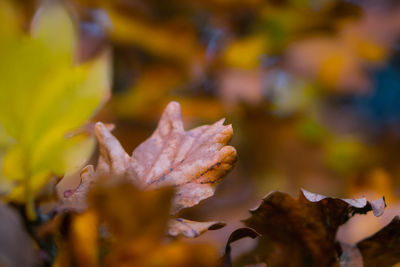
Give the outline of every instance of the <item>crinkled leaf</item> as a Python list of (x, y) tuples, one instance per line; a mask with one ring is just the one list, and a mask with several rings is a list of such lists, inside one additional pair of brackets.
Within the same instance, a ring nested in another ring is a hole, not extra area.
[(256, 248), (246, 258), (253, 263), (265, 263), (269, 266), (337, 266), (340, 250), (335, 238), (339, 227), (356, 214), (364, 214), (373, 209), (375, 216), (380, 216), (383, 212), (385, 205), (384, 198), (369, 203), (365, 198), (357, 199), (341, 199), (328, 197), (301, 190), (298, 199), (293, 199), (290, 195), (280, 192), (273, 192), (266, 196), (258, 208), (250, 211), (252, 216), (244, 221), (246, 225), (260, 234), (259, 242)]
[(227, 242), (225, 250), (225, 253), (222, 259), (222, 266), (227, 267), (231, 267), (232, 265), (231, 252), (231, 243), (232, 243), (243, 238), (249, 237), (253, 239), (260, 236), (259, 234), (252, 229), (248, 228), (240, 228), (231, 233)]
[[(150, 189), (168, 186), (175, 187), (176, 193), (172, 202), (172, 211), (173, 215), (183, 208), (192, 207), (200, 201), (213, 195), (216, 185), (227, 172), (231, 170), (237, 158), (235, 148), (226, 145), (232, 137), (232, 127), (223, 125), (223, 119), (211, 125), (202, 126), (186, 132), (183, 128), (182, 117), (179, 103), (171, 102), (166, 108), (157, 128), (151, 137), (136, 148), (130, 157), (119, 142), (102, 123), (98, 123), (95, 130), (100, 146), (100, 156), (96, 170), (91, 167), (86, 167), (82, 172), (82, 182), (76, 190), (68, 193), (64, 203), (68, 206), (74, 206), (79, 210), (85, 209), (85, 198), (91, 184), (99, 177), (123, 177), (142, 189)], [(192, 234), (187, 229), (182, 233)], [(176, 228), (171, 233), (178, 233)], [(199, 234), (204, 230), (197, 229)]]

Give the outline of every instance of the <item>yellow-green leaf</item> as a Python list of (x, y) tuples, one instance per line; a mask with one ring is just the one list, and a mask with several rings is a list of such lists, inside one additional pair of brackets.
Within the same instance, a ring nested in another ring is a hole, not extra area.
[(71, 17), (66, 10), (60, 5), (54, 3), (50, 3), (41, 7), (36, 13), (31, 25), (31, 33), (34, 38), (43, 43), (49, 50), (59, 57), (64, 56), (65, 59), (71, 61), (77, 42), (77, 36), (75, 26), (71, 21)]
[[(50, 3), (46, 6), (41, 7), (35, 16), (32, 25), (31, 36), (17, 28), (1, 35), (0, 50), (0, 133), (9, 136), (13, 142), (5, 152), (2, 169), (4, 178), (0, 175), (0, 186), (7, 183), (13, 185), (6, 199), (21, 202), (32, 201), (34, 197), (46, 184), (52, 175), (63, 175), (66, 171), (82, 166), (94, 147), (94, 140), (86, 135), (82, 134), (71, 137), (70, 133), (85, 124), (109, 96), (110, 83), (111, 77), (109, 53), (104, 53), (96, 59), (77, 66), (73, 64), (74, 49), (77, 37), (74, 24), (68, 12), (59, 4)], [(0, 11), (0, 21), (6, 21), (13, 19), (5, 16)], [(1, 193), (5, 188), (0, 188)]]

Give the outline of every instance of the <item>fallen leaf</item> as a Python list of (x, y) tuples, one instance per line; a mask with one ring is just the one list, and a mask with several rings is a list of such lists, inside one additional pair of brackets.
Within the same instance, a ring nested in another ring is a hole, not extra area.
[[(81, 172), (82, 182), (74, 191), (68, 191), (65, 200), (65, 205), (83, 211), (86, 207), (86, 196), (91, 184), (100, 177), (123, 177), (139, 188), (147, 190), (172, 185), (175, 189), (175, 195), (172, 202), (171, 214), (175, 214), (182, 209), (191, 207), (214, 194), (215, 186), (233, 167), (237, 159), (236, 150), (230, 146), (226, 146), (232, 136), (232, 125), (225, 126), (221, 120), (211, 125), (201, 126), (189, 131), (183, 129), (181, 110), (178, 102), (171, 102), (167, 106), (153, 135), (135, 149), (131, 157), (127, 154), (119, 142), (102, 123), (97, 123), (95, 128), (96, 136), (100, 145), (100, 156), (96, 170), (90, 166), (85, 167)], [(211, 227), (208, 223), (195, 225), (198, 235)], [(193, 235), (193, 233), (182, 228), (174, 228), (170, 233), (179, 234), (177, 230), (182, 229), (184, 234)], [(199, 229), (200, 225), (206, 228)]]
[(373, 235), (357, 243), (356, 247), (358, 248), (362, 256), (364, 265), (366, 267), (378, 266), (383, 267), (388, 266), (392, 266), (395, 264), (400, 262), (400, 217), (396, 215), (389, 224)]
[(243, 238), (249, 237), (253, 239), (254, 239), (260, 236), (259, 234), (252, 229), (248, 228), (240, 228), (231, 233), (227, 242), (225, 250), (225, 253), (222, 259), (223, 265), (225, 267), (230, 267), (232, 266), (231, 253), (231, 243), (232, 243)]
[(259, 207), (250, 211), (252, 216), (244, 221), (245, 225), (260, 234), (258, 246), (246, 257), (251, 263), (265, 263), (269, 266), (338, 266), (338, 258), (340, 254), (339, 244), (336, 240), (337, 229), (355, 214), (364, 214), (372, 210), (375, 216), (382, 215), (385, 205), (384, 198), (371, 202), (364, 198), (356, 199), (342, 199), (327, 197), (322, 195), (311, 193), (305, 190), (301, 190), (298, 199), (293, 199), (290, 195), (280, 192), (273, 192), (266, 196)]

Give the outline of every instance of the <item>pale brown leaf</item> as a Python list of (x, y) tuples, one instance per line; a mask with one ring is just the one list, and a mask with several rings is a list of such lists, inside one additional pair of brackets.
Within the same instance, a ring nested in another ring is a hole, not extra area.
[[(184, 131), (180, 105), (176, 102), (171, 102), (167, 106), (153, 135), (134, 150), (131, 157), (127, 154), (119, 142), (111, 133), (108, 128), (99, 122), (95, 127), (95, 132), (100, 148), (100, 155), (96, 170), (90, 166), (85, 167), (81, 173), (82, 182), (78, 188), (65, 194), (65, 207), (73, 207), (78, 210), (84, 210), (87, 206), (86, 202), (87, 194), (92, 183), (100, 177), (118, 177), (126, 179), (140, 189), (147, 190), (172, 185), (175, 189), (175, 195), (172, 201), (171, 213), (175, 214), (182, 209), (194, 206), (202, 200), (212, 196), (218, 183), (233, 167), (237, 159), (236, 150), (231, 146), (226, 146), (232, 137), (233, 131), (231, 125), (223, 125), (224, 119), (210, 125), (201, 126), (188, 131)], [(192, 236), (191, 231), (183, 230), (179, 234), (176, 230), (170, 233)], [(200, 234), (204, 231), (197, 228)], [(215, 223), (212, 222), (208, 228)]]
[(180, 218), (170, 219), (168, 226), (168, 234), (172, 236), (176, 236), (181, 235), (188, 237), (196, 237), (200, 235), (209, 230), (216, 230), (221, 228), (225, 226), (225, 223), (219, 222), (213, 221), (215, 222), (200, 222), (188, 220)]

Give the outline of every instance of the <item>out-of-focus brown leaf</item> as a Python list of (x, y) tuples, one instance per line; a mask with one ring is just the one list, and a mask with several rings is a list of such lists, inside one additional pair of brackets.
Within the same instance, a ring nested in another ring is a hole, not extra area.
[(90, 207), (96, 210), (101, 221), (104, 221), (113, 234), (120, 240), (130, 240), (134, 237), (141, 236), (148, 240), (154, 237), (158, 239), (163, 236), (169, 217), (169, 212), (173, 195), (173, 189), (169, 187), (160, 188), (156, 190), (144, 191), (139, 190), (126, 181), (107, 181), (107, 177), (96, 186), (93, 186), (93, 190), (89, 191), (89, 197)]
[(379, 231), (370, 237), (363, 240), (357, 243), (357, 247), (360, 251), (363, 259), (364, 266), (367, 267), (378, 266), (383, 267), (388, 266), (392, 266), (400, 261), (400, 217), (396, 216), (389, 224)]
[(35, 253), (34, 244), (24, 228), (22, 221), (16, 212), (0, 202), (0, 266), (14, 267), (25, 266), (36, 266), (38, 263)]
[(231, 233), (227, 242), (225, 250), (225, 254), (223, 258), (222, 259), (222, 264), (224, 267), (228, 267), (232, 266), (231, 253), (231, 248), (230, 244), (236, 241), (246, 237), (249, 237), (253, 239), (260, 236), (259, 234), (252, 229), (248, 228), (240, 228)]
[(342, 249), (343, 251), (340, 257), (340, 263), (341, 267), (353, 266), (368, 267), (376, 266), (387, 267), (392, 266), (400, 262), (400, 217), (396, 216), (389, 224), (373, 235), (359, 242), (355, 245), (341, 244)]
[[(82, 181), (79, 187), (73, 191), (68, 191), (65, 200), (66, 206), (72, 206), (79, 210), (86, 209), (86, 196), (91, 184), (99, 177), (123, 177), (139, 188), (147, 190), (167, 186), (175, 186), (176, 192), (172, 204), (172, 214), (176, 214), (181, 209), (194, 206), (200, 201), (213, 195), (216, 185), (224, 175), (231, 170), (237, 159), (236, 151), (233, 147), (225, 145), (230, 141), (233, 132), (231, 125), (225, 126), (222, 119), (212, 125), (201, 126), (186, 132), (183, 128), (181, 110), (178, 102), (171, 102), (166, 108), (157, 128), (151, 137), (137, 147), (131, 157), (127, 154), (119, 142), (101, 122), (96, 125), (96, 135), (100, 145), (100, 156), (96, 170), (90, 166), (85, 167), (81, 173)], [(205, 228), (200, 230), (196, 224), (197, 233), (201, 233), (211, 225), (202, 224)], [(177, 233), (177, 228), (170, 233)]]
[(63, 257), (58, 259), (59, 266), (68, 266), (64, 265), (67, 261), (74, 266), (99, 266), (99, 260), (106, 266), (217, 266), (218, 258), (214, 248), (205, 244), (189, 244), (176, 240), (167, 239), (165, 235), (173, 193), (172, 187), (166, 187), (154, 190), (141, 191), (136, 188), (129, 182), (118, 179), (108, 179), (104, 178), (92, 187), (89, 193), (89, 209), (80, 214), (73, 215), (67, 231), (66, 238), (61, 242)]
[(301, 190), (298, 199), (293, 199), (290, 195), (280, 192), (273, 192), (266, 196), (259, 207), (250, 211), (252, 216), (244, 221), (247, 226), (255, 230), (260, 236), (258, 245), (248, 258), (253, 263), (263, 262), (270, 266), (338, 266), (339, 246), (335, 239), (338, 228), (355, 214), (364, 214), (372, 210), (376, 216), (380, 216), (383, 212), (385, 205), (384, 198), (369, 203), (365, 198), (357, 199), (342, 199), (327, 197), (322, 195), (311, 193), (305, 190)]

